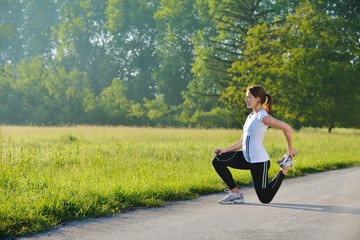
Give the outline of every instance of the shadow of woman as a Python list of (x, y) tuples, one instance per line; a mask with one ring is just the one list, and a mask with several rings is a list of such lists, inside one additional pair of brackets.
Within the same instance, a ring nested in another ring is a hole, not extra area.
[(245, 203), (245, 205), (261, 206), (268, 207), (283, 208), (297, 210), (308, 211), (319, 212), (334, 213), (349, 214), (360, 215), (360, 208), (353, 207), (337, 206), (322, 205), (304, 204), (297, 204), (277, 203), (262, 204), (252, 203)]

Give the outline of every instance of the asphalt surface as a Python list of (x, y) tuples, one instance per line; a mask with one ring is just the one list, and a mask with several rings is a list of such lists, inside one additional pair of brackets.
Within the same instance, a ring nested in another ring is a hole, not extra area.
[(242, 188), (245, 200), (245, 204), (229, 205), (221, 205), (217, 202), (225, 194), (217, 194), (200, 197), (194, 200), (175, 202), (161, 208), (143, 209), (119, 214), (112, 217), (78, 222), (73, 222), (52, 231), (31, 237), (19, 238), (23, 240), (27, 239), (52, 240), (72, 240), (76, 239), (87, 240), (104, 240), (113, 239), (136, 240), (140, 239), (145, 240), (152, 239), (156, 240), (204, 239), (249, 239), (253, 240), (268, 239), (298, 239), (355, 240), (360, 239), (360, 167), (351, 168), (314, 174), (292, 179), (285, 179), (278, 193), (272, 203), (266, 205), (259, 203), (253, 187)]

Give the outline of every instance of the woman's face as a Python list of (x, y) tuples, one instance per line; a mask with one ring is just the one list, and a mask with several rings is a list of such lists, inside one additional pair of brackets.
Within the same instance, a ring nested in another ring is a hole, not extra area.
[(255, 98), (251, 93), (249, 90), (248, 90), (246, 94), (246, 98), (245, 101), (247, 108), (253, 108), (257, 106), (258, 103), (259, 105), (259, 98)]

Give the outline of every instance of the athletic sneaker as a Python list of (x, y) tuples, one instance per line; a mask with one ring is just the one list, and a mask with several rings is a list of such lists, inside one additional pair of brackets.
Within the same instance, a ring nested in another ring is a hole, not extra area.
[(292, 167), (294, 165), (292, 161), (292, 159), (290, 155), (291, 154), (285, 154), (284, 157), (277, 161), (278, 165), (282, 168), (285, 168), (289, 166)]
[(230, 193), (228, 195), (223, 198), (218, 202), (221, 204), (237, 204), (244, 203), (243, 193), (242, 195), (241, 191), (239, 194), (233, 193), (228, 190), (226, 190)]
[(280, 167), (284, 169), (285, 168), (289, 166), (291, 167), (294, 166), (293, 172), (293, 176), (295, 172), (295, 165), (296, 165), (293, 161), (290, 155), (291, 154), (285, 154), (284, 157), (277, 161), (277, 162)]

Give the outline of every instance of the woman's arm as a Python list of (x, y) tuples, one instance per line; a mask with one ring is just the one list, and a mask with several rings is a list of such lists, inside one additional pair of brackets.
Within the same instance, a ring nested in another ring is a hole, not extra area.
[(242, 148), (242, 143), (243, 137), (241, 137), (241, 139), (232, 145), (224, 149), (215, 149), (215, 153), (218, 155), (220, 155), (224, 153), (229, 152), (235, 151)]
[(282, 130), (284, 133), (288, 145), (288, 149), (289, 153), (292, 158), (296, 156), (296, 152), (295, 148), (292, 147), (292, 131), (291, 126), (286, 123), (272, 117), (272, 116), (269, 115), (264, 117), (263, 118), (262, 120), (265, 125)]

